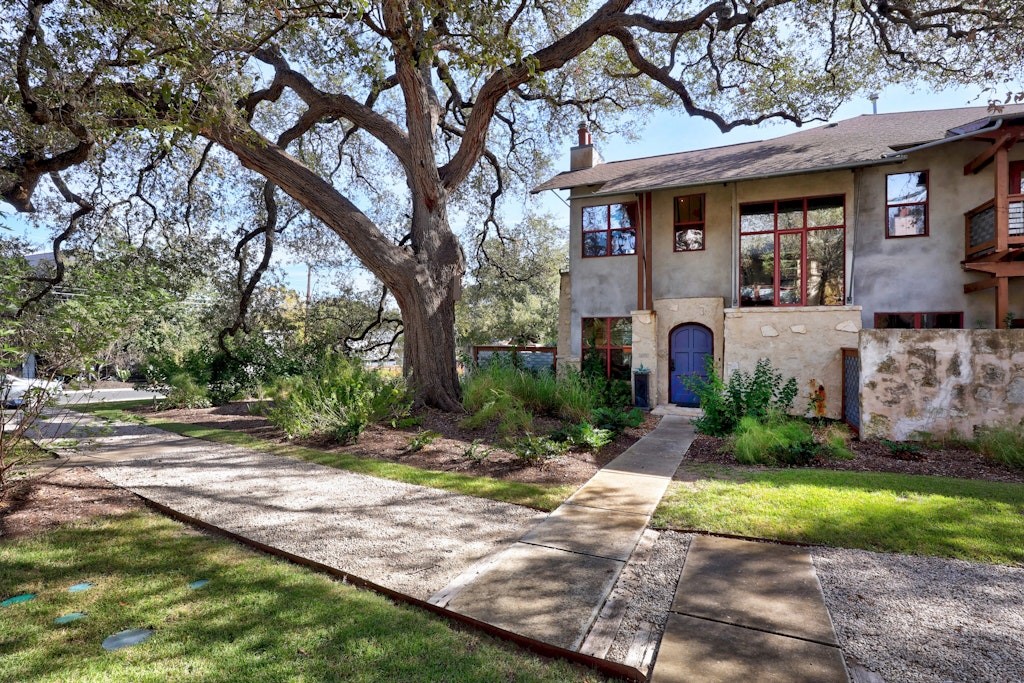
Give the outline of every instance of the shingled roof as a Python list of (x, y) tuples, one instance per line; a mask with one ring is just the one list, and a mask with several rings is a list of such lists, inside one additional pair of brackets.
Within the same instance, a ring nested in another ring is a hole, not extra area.
[(767, 140), (600, 164), (592, 168), (561, 173), (535, 188), (533, 192), (598, 184), (595, 194), (612, 194), (696, 186), (717, 182), (729, 182), (868, 166), (902, 161), (906, 157), (898, 152), (981, 128), (1000, 119), (1024, 115), (1024, 105), (1006, 106), (1001, 114), (994, 114), (986, 107), (979, 107), (865, 115)]

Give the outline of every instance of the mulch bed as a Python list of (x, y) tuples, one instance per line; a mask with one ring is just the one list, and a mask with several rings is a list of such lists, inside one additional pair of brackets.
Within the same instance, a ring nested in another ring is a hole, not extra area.
[[(916, 454), (895, 453), (881, 441), (854, 441), (849, 445), (856, 457), (851, 460), (825, 460), (817, 462), (812, 466), (821, 469), (926, 475), (1016, 483), (1024, 483), (1024, 472), (1012, 469), (990, 462), (983, 456), (971, 450), (960, 447), (948, 447), (940, 449), (922, 447)], [(728, 449), (726, 440), (704, 435), (699, 435), (688, 452), (686, 462), (711, 463), (742, 467)], [(755, 466), (751, 469), (765, 469)]]
[[(321, 440), (297, 439), (289, 441), (285, 434), (264, 417), (250, 413), (251, 402), (237, 402), (208, 409), (182, 409), (154, 411), (148, 407), (134, 410), (154, 417), (206, 427), (231, 430), (279, 443), (288, 443), (394, 462), (435, 471), (456, 472), (474, 476), (485, 476), (511, 481), (545, 484), (582, 484), (606, 464), (654, 428), (660, 418), (648, 415), (641, 427), (627, 429), (611, 443), (596, 452), (574, 452), (533, 463), (525, 462), (501, 446), (502, 441), (494, 426), (473, 431), (459, 426), (465, 416), (427, 409), (416, 412), (422, 423), (417, 427), (398, 429), (375, 425), (367, 428), (355, 444), (341, 445)], [(438, 437), (418, 451), (410, 451), (410, 440), (426, 430), (438, 433)], [(534, 427), (536, 434), (547, 434), (561, 426), (557, 419), (535, 418)]]

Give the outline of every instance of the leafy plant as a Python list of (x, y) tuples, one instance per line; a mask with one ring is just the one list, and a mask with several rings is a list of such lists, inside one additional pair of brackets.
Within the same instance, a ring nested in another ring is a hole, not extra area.
[(683, 383), (698, 396), (704, 414), (694, 420), (695, 427), (702, 433), (714, 436), (725, 436), (733, 432), (744, 417), (750, 417), (761, 422), (774, 414), (784, 415), (791, 411), (798, 389), (795, 378), (783, 379), (783, 375), (773, 367), (769, 359), (763, 358), (758, 361), (752, 374), (739, 370), (733, 372), (725, 383), (715, 370), (713, 358), (707, 357), (707, 379), (697, 376), (682, 377)]
[(593, 410), (592, 415), (594, 424), (599, 427), (617, 433), (622, 432), (626, 427), (634, 428), (638, 427), (643, 423), (644, 417), (643, 411), (638, 408), (627, 410), (600, 407)]
[(410, 438), (406, 450), (408, 452), (418, 452), (438, 439), (441, 435), (435, 431), (431, 430), (425, 430), (419, 432)]
[(895, 441), (887, 439), (880, 439), (881, 443), (886, 447), (895, 458), (902, 460), (908, 460), (915, 461), (925, 459), (921, 453), (922, 449), (921, 444), (911, 441)]
[(544, 459), (561, 455), (567, 452), (569, 448), (565, 443), (561, 443), (545, 436), (538, 436), (527, 434), (513, 440), (510, 445), (511, 450), (520, 461), (527, 463), (534, 463)]
[(994, 461), (1015, 468), (1024, 469), (1024, 423), (980, 427), (977, 431), (974, 444), (976, 450)]
[(482, 447), (482, 441), (479, 439), (474, 439), (470, 445), (464, 450), (463, 455), (468, 459), (478, 463), (487, 458), (494, 450), (486, 447)]
[(597, 450), (612, 442), (616, 436), (614, 431), (597, 427), (587, 421), (566, 427), (565, 427), (550, 435), (550, 439), (565, 444), (570, 447), (579, 447), (591, 450)]
[(323, 359), (316, 371), (300, 376), (280, 379), (272, 391), (274, 405), (268, 412), (268, 420), (284, 430), (289, 437), (326, 437), (344, 443), (355, 441), (368, 424), (395, 421), (408, 417), (411, 410), (412, 401), (407, 387), (402, 377), (392, 377), (364, 367), (360, 361), (331, 353)]

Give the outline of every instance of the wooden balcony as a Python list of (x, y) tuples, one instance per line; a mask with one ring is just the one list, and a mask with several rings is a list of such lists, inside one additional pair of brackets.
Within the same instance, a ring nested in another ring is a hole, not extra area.
[(1008, 211), (1007, 230), (1005, 246), (1001, 245), (998, 232), (999, 222), (996, 215), (996, 200), (992, 199), (965, 213), (965, 263), (1001, 259), (1008, 250), (1024, 248), (1024, 194), (1012, 194), (1007, 196), (1008, 202)]

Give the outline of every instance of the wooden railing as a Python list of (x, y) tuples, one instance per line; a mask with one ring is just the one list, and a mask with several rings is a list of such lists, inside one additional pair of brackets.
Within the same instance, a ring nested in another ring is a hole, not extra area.
[[(965, 243), (967, 260), (975, 259), (996, 250), (997, 240), (997, 226), (995, 206), (994, 198), (965, 213)], [(1024, 194), (1012, 194), (1008, 196), (1009, 214), (1007, 247), (1024, 247)]]

